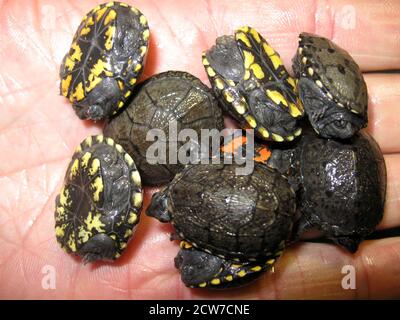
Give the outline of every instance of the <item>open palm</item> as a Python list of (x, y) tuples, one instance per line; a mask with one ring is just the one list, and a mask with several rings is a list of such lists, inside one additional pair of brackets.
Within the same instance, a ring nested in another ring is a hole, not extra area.
[[(101, 124), (78, 120), (66, 99), (58, 95), (58, 72), (60, 63), (84, 14), (96, 5), (98, 1), (0, 1), (0, 259), (0, 298), (129, 298), (133, 299), (232, 298), (375, 298), (400, 296), (400, 237), (364, 241), (356, 254), (352, 255), (333, 245), (314, 243), (301, 243), (286, 250), (274, 269), (250, 286), (223, 292), (212, 292), (184, 287), (172, 262), (178, 250), (176, 243), (169, 241), (170, 226), (161, 224), (143, 214), (136, 234), (123, 256), (116, 263), (101, 263), (83, 266), (78, 259), (64, 253), (56, 242), (54, 231), (54, 199), (61, 186), (66, 168), (74, 149), (87, 135), (101, 133)], [(394, 0), (385, 2), (359, 1), (352, 7), (342, 1), (194, 1), (138, 1), (133, 2), (148, 18), (151, 31), (149, 54), (143, 77), (171, 69), (188, 71), (208, 83), (201, 62), (201, 52), (211, 46), (219, 35), (232, 33), (237, 26), (250, 25), (257, 29), (281, 55), (288, 68), (297, 46), (297, 36), (302, 31), (314, 32), (332, 39), (351, 53), (364, 71), (379, 71), (365, 75), (369, 91), (369, 131), (379, 143), (384, 153), (388, 171), (388, 191), (384, 219), (378, 228), (385, 229), (400, 226), (400, 73), (378, 73), (387, 69), (400, 69), (400, 3)], [(345, 290), (341, 288), (342, 266), (353, 265), (357, 275), (356, 290)], [(46, 266), (51, 266), (56, 272), (56, 288), (47, 290), (41, 286)], [(154, 189), (145, 189), (145, 208)]]

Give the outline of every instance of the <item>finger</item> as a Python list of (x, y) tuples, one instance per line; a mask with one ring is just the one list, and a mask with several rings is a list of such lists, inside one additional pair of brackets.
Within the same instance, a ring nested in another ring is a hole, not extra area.
[(225, 0), (208, 2), (188, 1), (179, 1), (179, 10), (175, 10), (177, 3), (172, 1), (154, 2), (139, 2), (137, 6), (142, 6), (149, 19), (156, 51), (157, 60), (155, 70), (169, 68), (178, 66), (194, 73), (198, 76), (202, 75), (202, 67), (197, 64), (201, 52), (214, 44), (216, 37), (225, 34), (231, 34), (234, 29), (242, 25), (250, 25), (257, 29), (281, 55), (286, 65), (290, 67), (292, 58), (296, 50), (298, 34), (303, 31), (314, 32), (332, 39), (348, 51), (360, 65), (363, 70), (376, 70), (400, 68), (400, 43), (399, 38), (400, 22), (396, 14), (400, 9), (400, 3), (396, 1), (389, 1), (384, 4), (374, 4), (369, 1), (359, 1), (350, 5), (342, 1), (330, 1), (328, 7), (324, 1), (315, 1), (305, 2), (297, 5), (292, 1), (261, 1), (236, 2)]
[(400, 104), (400, 74), (365, 74), (365, 79), (368, 87), (369, 99), (369, 119), (368, 130), (378, 143), (383, 153), (393, 153), (400, 152), (400, 112), (398, 111)]
[[(333, 245), (310, 243), (300, 243), (293, 247), (286, 250), (281, 258), (276, 264), (273, 273), (269, 272), (257, 282), (250, 286), (223, 292), (207, 292), (193, 289), (193, 298), (200, 298), (255, 299), (292, 299), (296, 298), (309, 299), (368, 299), (397, 298), (400, 294), (400, 237), (377, 240), (367, 241), (362, 244), (356, 254), (352, 255)], [(344, 266), (353, 267), (355, 278), (355, 289), (343, 289), (342, 284), (343, 279), (349, 271), (342, 272)]]
[(378, 227), (378, 229), (385, 229), (392, 228), (400, 226), (400, 154), (395, 154), (391, 155), (385, 155), (385, 160), (387, 171), (387, 189), (385, 206), (383, 218), (381, 222)]

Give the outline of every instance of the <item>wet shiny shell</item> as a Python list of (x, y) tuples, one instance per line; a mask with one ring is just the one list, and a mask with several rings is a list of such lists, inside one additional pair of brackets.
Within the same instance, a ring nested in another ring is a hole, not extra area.
[[(344, 143), (336, 140), (319, 138), (312, 130), (304, 130), (302, 139), (294, 150), (284, 150), (290, 154), (287, 158), (289, 164), (282, 171), (296, 179), (298, 187), (293, 184), (293, 188), (298, 189), (298, 204), (302, 215), (299, 232), (315, 227), (321, 230), (326, 237), (354, 252), (359, 244), (368, 234), (374, 230), (382, 218), (386, 191), (386, 171), (384, 159), (377, 143), (366, 132), (361, 131)], [(272, 153), (271, 161), (275, 161), (275, 149)], [(279, 163), (275, 163), (279, 168)]]
[(142, 203), (142, 193), (140, 177), (132, 159), (123, 149), (120, 145), (114, 143), (112, 139), (100, 135), (89, 137), (78, 146), (67, 169), (63, 186), (60, 193), (56, 198), (55, 221), (55, 229), (57, 240), (65, 251), (86, 257), (87, 250), (96, 252), (97, 248), (93, 248), (92, 244), (88, 245), (96, 235), (103, 234), (114, 240), (115, 250), (114, 255), (108, 259), (117, 259), (127, 245), (139, 220)]
[[(177, 172), (181, 171), (184, 165), (179, 163), (175, 164), (169, 162), (169, 142), (166, 146), (166, 164), (154, 164), (150, 162), (156, 160), (158, 154), (149, 153), (146, 159), (146, 153), (154, 143), (153, 139), (146, 141), (146, 137), (150, 129), (160, 129), (164, 132), (166, 141), (177, 141), (169, 138), (169, 125), (175, 120), (177, 133), (184, 129), (193, 129), (200, 139), (200, 129), (215, 129), (222, 130), (224, 127), (222, 113), (210, 89), (197, 78), (185, 72), (177, 71), (168, 71), (150, 78), (141, 85), (137, 93), (128, 107), (117, 116), (111, 119), (104, 129), (104, 134), (111, 137), (121, 144), (128, 153), (133, 157), (142, 177), (143, 183), (153, 185), (159, 185), (171, 181)], [(177, 150), (185, 143), (178, 141)]]
[(64, 58), (60, 70), (60, 93), (69, 99), (79, 117), (83, 119), (87, 118), (98, 120), (106, 117), (116, 112), (126, 102), (142, 71), (148, 47), (149, 30), (146, 17), (137, 9), (124, 3), (116, 2), (111, 2), (97, 6), (84, 17), (75, 34), (69, 51)]
[(168, 189), (168, 211), (178, 235), (192, 244), (196, 247), (220, 256), (245, 261), (271, 255), (280, 248), (289, 235), (295, 210), (295, 196), (286, 179), (278, 172), (255, 162), (254, 171), (248, 175), (237, 175), (236, 169), (242, 167), (236, 164), (226, 165), (192, 165), (185, 168), (171, 183)]
[(280, 142), (293, 140), (297, 136), (301, 134), (301, 129), (297, 124), (297, 120), (303, 116), (303, 109), (296, 92), (296, 82), (287, 72), (279, 55), (255, 29), (246, 26), (237, 30), (234, 36), (223, 36), (217, 39), (215, 45), (203, 54), (202, 61), (212, 86), (221, 103), (229, 114), (239, 121), (242, 127), (253, 128), (258, 136), (263, 139)]

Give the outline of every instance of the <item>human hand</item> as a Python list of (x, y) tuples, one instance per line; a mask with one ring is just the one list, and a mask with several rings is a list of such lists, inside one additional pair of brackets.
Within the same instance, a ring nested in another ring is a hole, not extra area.
[[(80, 260), (64, 253), (56, 241), (54, 231), (54, 200), (61, 187), (67, 165), (76, 147), (87, 135), (101, 133), (101, 124), (79, 120), (67, 100), (58, 95), (59, 81), (58, 73), (62, 58), (69, 48), (74, 33), (82, 17), (99, 1), (0, 1), (0, 127), (0, 298), (118, 298), (138, 299), (247, 298), (253, 299), (276, 298), (379, 298), (400, 296), (400, 237), (364, 241), (356, 254), (352, 255), (337, 246), (319, 243), (300, 243), (286, 250), (271, 272), (247, 287), (219, 292), (186, 288), (180, 280), (180, 275), (174, 266), (173, 259), (178, 251), (177, 244), (169, 241), (170, 226), (161, 224), (143, 214), (137, 231), (123, 256), (115, 263), (99, 263), (84, 266)], [(400, 227), (400, 115), (398, 111), (400, 86), (400, 73), (379, 73), (384, 69), (400, 69), (400, 3), (394, 0), (384, 2), (358, 1), (353, 6), (339, 0), (327, 2), (313, 1), (185, 1), (161, 1), (137, 1), (131, 3), (142, 11), (148, 19), (151, 31), (149, 54), (142, 80), (156, 73), (172, 69), (188, 71), (209, 84), (201, 62), (201, 53), (213, 44), (217, 36), (231, 33), (238, 26), (249, 25), (257, 29), (280, 54), (289, 70), (297, 45), (297, 36), (303, 30), (327, 36), (349, 51), (364, 71), (378, 71), (365, 74), (369, 92), (369, 131), (378, 142), (385, 155), (388, 174), (388, 190), (384, 218), (378, 229)], [(356, 290), (344, 290), (341, 286), (343, 265), (354, 265), (357, 275)], [(41, 285), (46, 266), (54, 267), (56, 274), (56, 289), (45, 290)], [(155, 189), (146, 188), (144, 210)]]

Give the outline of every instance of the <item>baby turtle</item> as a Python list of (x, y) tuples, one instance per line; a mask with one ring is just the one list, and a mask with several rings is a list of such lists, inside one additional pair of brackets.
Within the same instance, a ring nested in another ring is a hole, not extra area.
[(282, 251), (276, 251), (275, 255), (264, 258), (258, 261), (246, 262), (239, 262), (225, 259), (195, 248), (189, 243), (181, 240), (179, 253), (175, 258), (175, 267), (180, 270), (182, 282), (188, 287), (193, 288), (209, 288), (222, 289), (246, 285), (259, 277), (267, 270), (271, 268), (282, 253)]
[[(248, 175), (237, 175), (237, 169), (241, 167), (236, 164), (208, 164), (190, 165), (177, 175), (167, 188), (153, 195), (152, 201), (146, 213), (162, 222), (172, 222), (178, 237), (190, 243), (194, 248), (221, 259), (209, 257), (216, 264), (221, 263), (225, 265), (225, 271), (219, 275), (212, 272), (215, 268), (205, 261), (204, 278), (194, 277), (193, 281), (185, 281), (189, 285), (194, 285), (206, 282), (216, 286), (244, 276), (250, 262), (255, 262), (255, 270), (264, 271), (266, 266), (272, 265), (271, 261), (279, 256), (290, 233), (296, 208), (294, 191), (290, 187), (288, 182), (278, 171), (271, 169), (264, 165), (256, 163), (253, 172)], [(234, 261), (244, 263), (246, 267), (234, 271), (229, 265)], [(184, 261), (184, 256), (177, 256), (177, 265), (182, 271), (184, 265), (193, 263)], [(190, 259), (203, 259), (204, 255), (194, 253)], [(229, 275), (233, 276), (225, 279)]]
[(239, 121), (242, 127), (248, 127), (254, 129), (260, 138), (279, 142), (291, 141), (297, 136), (301, 134), (301, 129), (297, 125), (297, 120), (303, 116), (303, 108), (297, 96), (295, 81), (287, 72), (279, 55), (256, 30), (246, 25), (235, 31), (234, 36), (224, 36), (217, 38), (216, 45), (203, 54), (202, 61), (212, 86), (222, 105), (229, 114)]
[(338, 46), (328, 39), (308, 33), (301, 33), (298, 51), (293, 60), (293, 69), (298, 80), (298, 91), (309, 119), (314, 129), (321, 137), (346, 139), (354, 135), (360, 129), (367, 126), (367, 112), (368, 96), (366, 84), (360, 69), (348, 52)]
[(142, 193), (140, 176), (131, 157), (124, 150), (120, 145), (114, 143), (112, 139), (100, 135), (89, 137), (78, 146), (67, 169), (63, 186), (60, 193), (56, 198), (55, 222), (55, 229), (57, 240), (66, 252), (77, 254), (83, 258), (84, 263), (100, 260), (113, 260), (118, 258), (126, 247), (139, 220), (142, 203)]
[(60, 89), (61, 94), (69, 99), (78, 117), (82, 119), (88, 119), (99, 120), (117, 112), (125, 103), (143, 70), (143, 66), (148, 48), (149, 29), (146, 18), (139, 10), (124, 3), (113, 1), (96, 7), (84, 17), (75, 34), (69, 51), (64, 58), (60, 70), (60, 76), (61, 80)]
[(345, 142), (336, 140), (319, 138), (312, 130), (312, 128), (304, 131), (301, 139), (294, 149), (281, 150), (274, 149), (268, 163), (271, 166), (275, 167), (292, 178), (292, 186), (297, 190), (298, 206), (301, 213), (301, 217), (295, 232), (298, 236), (308, 229), (317, 228), (328, 238), (352, 252), (356, 251), (360, 242), (373, 231), (382, 219), (386, 192), (386, 169), (383, 156), (376, 142), (364, 131), (359, 132)]
[[(179, 71), (168, 71), (149, 78), (140, 86), (131, 103), (117, 116), (111, 119), (104, 129), (104, 134), (112, 138), (123, 146), (126, 151), (134, 158), (141, 175), (143, 183), (151, 185), (158, 185), (166, 183), (172, 180), (176, 173), (183, 169), (184, 164), (179, 154), (183, 148), (188, 152), (192, 149), (190, 156), (196, 157), (196, 149), (200, 140), (202, 129), (213, 129), (222, 130), (224, 126), (222, 113), (210, 89), (202, 83), (199, 79), (188, 73)], [(191, 129), (196, 135), (196, 141), (187, 142), (183, 139), (178, 139), (178, 133), (184, 133), (183, 129)]]

